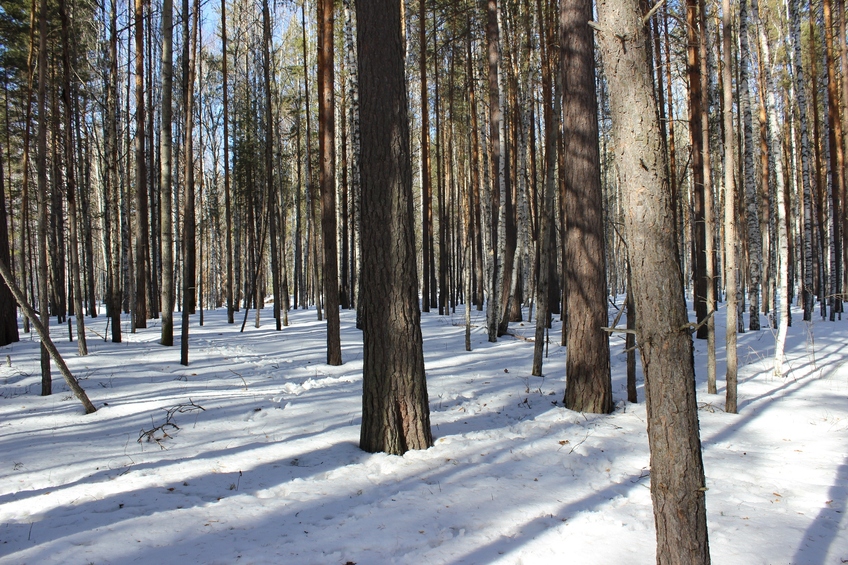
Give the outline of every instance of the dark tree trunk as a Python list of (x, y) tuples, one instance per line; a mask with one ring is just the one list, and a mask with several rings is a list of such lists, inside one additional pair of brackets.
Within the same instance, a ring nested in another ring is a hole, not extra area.
[(174, 239), (173, 220), (172, 149), (172, 123), (173, 65), (173, 0), (163, 0), (162, 11), (162, 35), (161, 74), (162, 90), (160, 144), (160, 201), (162, 256), (161, 315), (161, 344), (165, 346), (173, 346), (174, 274), (174, 260), (173, 243)]
[(334, 59), (334, 0), (319, 0), (319, 23), (321, 30), (319, 39), (321, 84), (319, 99), (319, 151), (321, 158), (321, 223), (323, 239), (324, 269), (324, 299), (327, 324), (327, 364), (332, 365), (342, 365), (340, 337), (339, 296), (335, 176)]
[(401, 454), (410, 449), (426, 449), (432, 445), (418, 301), (413, 220), (413, 205), (408, 112), (401, 30), (400, 4), (392, 0), (357, 0), (359, 74), (361, 98), (361, 116), (362, 256), (363, 262), (362, 279), (364, 331), (363, 410), (360, 445), (365, 451)]
[(593, 16), (592, 0), (562, 0), (561, 27), (564, 124), (563, 130), (566, 158), (565, 174), (566, 239), (564, 263), (566, 271), (565, 291), (568, 308), (565, 406), (579, 412), (610, 413), (613, 407), (608, 335), (603, 328), (608, 325), (603, 204), (603, 192), (601, 181), (597, 103), (595, 91), (594, 48), (593, 32), (587, 23)]
[[(181, 347), (180, 364), (188, 366), (190, 316), (196, 307), (196, 228), (193, 133), (194, 117), (194, 91), (199, 11), (199, 0), (194, 0), (194, 11), (192, 15), (191, 30), (189, 35), (189, 23), (187, 17), (183, 27), (186, 44), (183, 55), (190, 53), (184, 60), (183, 69), (184, 75), (183, 82), (185, 103), (184, 107), (185, 117), (185, 190), (183, 200), (183, 246), (182, 283), (183, 287), (182, 304)], [(183, 13), (188, 15), (188, 0), (183, 0)]]
[[(689, 112), (693, 201), (694, 238), (692, 244), (692, 256), (696, 315), (699, 323), (707, 317), (707, 272), (705, 198), (705, 177), (703, 156), (702, 97), (701, 65), (699, 52), (700, 32), (700, 22), (698, 0), (687, 0), (686, 6), (687, 38), (687, 73), (689, 80)], [(698, 339), (706, 339), (708, 332), (706, 324), (700, 326), (697, 335)]]
[(710, 563), (706, 519), (704, 475), (698, 427), (692, 343), (675, 248), (671, 198), (647, 59), (642, 16), (637, 0), (600, 0), (598, 4), (599, 28), (598, 38), (608, 80), (619, 185), (623, 192), (625, 235), (631, 258), (633, 299), (638, 313), (636, 331), (645, 377), (648, 436), (651, 454), (651, 486), (657, 537), (657, 560), (659, 564)]
[[(46, 86), (47, 80), (47, 0), (40, 0), (39, 7), (38, 88), (37, 100), (38, 114), (37, 149), (37, 189), (38, 209), (37, 222), (38, 256), (38, 301), (40, 312), (41, 324), (49, 331), (47, 263), (47, 128)], [(50, 369), (50, 355), (42, 341), (41, 350), (42, 397), (52, 394), (52, 381)]]
[(426, 8), (426, 0), (419, 0), (419, 63), (420, 85), (421, 121), (421, 153), (420, 157), (421, 167), (422, 213), (422, 263), (424, 273), (422, 279), (422, 308), (423, 312), (429, 312), (431, 307), (430, 300), (431, 289), (430, 272), (431, 258), (433, 250), (432, 202), (430, 168), (430, 150), (429, 101), (427, 73)]
[[(8, 285), (3, 280), (0, 284), (0, 347), (19, 341), (16, 302)], [(8, 233), (4, 170), (2, 156), (2, 150), (0, 150), (0, 260), (6, 265), (10, 265), (9, 235)]]
[(234, 300), (233, 247), (232, 243), (233, 231), (232, 210), (230, 188), (229, 139), (229, 112), (227, 34), (226, 17), (226, 0), (221, 0), (221, 7), (222, 68), (223, 143), (224, 185), (226, 233), (226, 285), (227, 319), (230, 324), (234, 324)]
[(146, 328), (148, 315), (147, 292), (148, 273), (150, 269), (150, 238), (146, 156), (144, 77), (144, 0), (135, 0), (136, 93), (136, 118), (137, 122), (136, 141), (136, 240), (135, 287), (135, 302), (134, 315), (136, 328)]

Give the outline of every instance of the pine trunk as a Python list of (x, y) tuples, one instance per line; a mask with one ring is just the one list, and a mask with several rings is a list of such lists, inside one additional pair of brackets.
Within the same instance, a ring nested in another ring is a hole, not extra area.
[(652, 92), (652, 79), (648, 69), (641, 11), (637, 0), (600, 0), (598, 4), (599, 28), (598, 39), (608, 81), (619, 186), (623, 189), (626, 240), (632, 259), (633, 300), (639, 313), (636, 330), (644, 370), (649, 442), (651, 453), (651, 484), (657, 539), (657, 564), (710, 563), (706, 517), (704, 475), (698, 427), (692, 344), (675, 248), (673, 218), (666, 166)]
[(587, 23), (593, 16), (592, 0), (563, 0), (561, 7), (562, 76), (566, 78), (563, 93), (564, 124), (563, 134), (566, 156), (565, 178), (566, 240), (564, 261), (566, 272), (565, 286), (568, 321), (566, 333), (566, 392), (564, 401), (567, 408), (581, 412), (610, 413), (613, 407), (608, 333), (602, 328), (608, 326), (603, 204), (603, 193), (601, 181), (597, 100), (595, 92), (594, 39), (592, 30)]
[(361, 91), (362, 179), (362, 228), (364, 352), (363, 369), (363, 410), (360, 445), (364, 451), (402, 454), (410, 449), (426, 449), (432, 445), (418, 298), (413, 219), (413, 206), (408, 111), (399, 3), (391, 0), (357, 0), (359, 78)]

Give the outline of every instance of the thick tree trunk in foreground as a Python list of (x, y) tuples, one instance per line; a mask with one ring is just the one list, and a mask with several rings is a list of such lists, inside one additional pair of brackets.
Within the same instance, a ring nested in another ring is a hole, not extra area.
[(413, 205), (407, 94), (404, 73), (400, 4), (392, 0), (358, 0), (356, 4), (359, 72), (361, 99), (362, 273), (364, 332), (363, 407), (360, 446), (364, 451), (402, 454), (410, 449), (426, 449), (432, 445), (419, 310), (413, 222)]
[(593, 18), (592, 0), (563, 0), (561, 21), (563, 96), (564, 121), (563, 134), (566, 155), (565, 182), (566, 232), (565, 236), (566, 302), (568, 309), (565, 407), (581, 412), (610, 413), (613, 408), (608, 335), (604, 329), (608, 324), (604, 229), (597, 112), (597, 99), (595, 95), (594, 47), (593, 33), (587, 22)]
[(657, 560), (659, 564), (693, 563), (706, 564), (710, 563), (706, 518), (704, 476), (698, 427), (692, 344), (681, 280), (682, 276), (676, 260), (671, 199), (647, 60), (641, 12), (637, 0), (600, 0), (598, 4), (599, 24), (598, 38), (608, 80), (618, 174), (625, 213), (625, 234), (631, 259), (633, 300), (639, 313), (636, 323), (637, 338), (644, 370), (649, 443), (651, 452), (651, 486), (657, 537)]

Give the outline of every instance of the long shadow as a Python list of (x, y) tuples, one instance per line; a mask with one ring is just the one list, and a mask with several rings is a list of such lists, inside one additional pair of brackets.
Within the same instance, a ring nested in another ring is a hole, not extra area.
[(536, 537), (548, 529), (561, 524), (564, 515), (571, 515), (583, 512), (589, 512), (607, 502), (619, 496), (623, 496), (640, 483), (641, 475), (633, 474), (616, 484), (612, 484), (581, 499), (564, 505), (559, 508), (556, 517), (540, 516), (522, 525), (517, 534), (507, 537), (501, 537), (487, 545), (478, 548), (453, 561), (457, 564), (478, 564), (495, 562), (505, 554), (517, 549), (529, 543)]
[[(246, 556), (268, 562), (291, 563), (307, 562), (306, 556), (284, 558), (294, 550), (326, 551), (328, 563), (337, 562), (328, 556), (343, 547), (352, 536), (367, 536), (353, 562), (378, 563), (387, 556), (369, 548), (423, 529), (457, 529), (470, 520), (468, 513), (491, 515), (499, 514), (500, 502), (486, 497), (455, 497), (468, 481), (478, 481), (480, 469), (476, 456), (458, 465), (445, 464), (439, 456), (426, 463), (427, 469), (400, 466), (393, 475), (364, 474), (355, 468), (373, 457), (383, 460), (391, 456), (366, 454), (351, 444), (339, 443), (324, 449), (304, 451), (302, 456), (267, 462), (246, 473), (237, 492), (227, 491), (226, 484), (234, 477), (208, 474), (182, 483), (178, 480), (75, 505), (71, 516), (63, 506), (50, 510), (37, 524), (30, 542), (24, 527), (17, 528), (17, 537), (4, 552), (32, 562), (77, 550), (76, 534), (96, 531), (114, 542), (98, 547), (100, 561), (128, 562), (143, 555), (144, 562), (171, 562), (179, 555), (182, 561), (217, 556), (223, 559)], [(465, 553), (462, 563), (487, 563), (501, 551), (514, 550), (526, 544), (545, 529), (558, 525), (563, 517), (593, 510), (615, 498), (625, 495), (645, 477), (631, 473), (581, 499), (561, 505), (556, 512), (557, 518), (535, 518), (518, 525), (520, 534)], [(250, 513), (240, 519), (237, 514), (227, 530), (204, 529), (198, 524), (185, 524), (186, 519), (198, 520), (197, 513), (188, 513), (181, 520), (177, 510), (197, 508), (221, 502), (234, 505), (255, 504), (254, 499), (236, 500), (239, 495), (286, 497), (273, 513)], [(583, 466), (584, 456), (564, 453), (560, 457), (577, 465), (578, 475), (569, 475), (571, 468), (556, 466), (539, 479), (538, 490), (528, 490), (522, 507), (536, 508), (571, 481), (585, 481), (594, 471)], [(520, 438), (498, 442), (498, 446), (486, 455), (486, 477), (493, 481), (514, 465), (509, 462), (512, 450), (521, 444)], [(274, 487), (291, 486), (293, 496), (307, 485), (302, 481), (311, 477), (327, 482), (332, 490), (306, 500), (284, 494), (289, 488), (272, 491), (251, 477), (274, 477)], [(133, 518), (150, 518), (160, 514), (164, 520), (161, 538), (141, 531)], [(614, 440), (592, 447), (615, 459), (618, 446)], [(462, 538), (449, 539), (453, 555), (465, 552)], [(38, 531), (39, 522), (49, 524), (52, 519), (59, 522), (59, 530)], [(314, 525), (332, 537), (309, 537)], [(381, 533), (368, 529), (376, 520), (387, 526)], [(134, 497), (152, 498), (156, 502), (134, 503)], [(125, 542), (137, 538), (147, 538), (141, 546)], [(445, 503), (456, 508), (445, 518)], [(414, 543), (405, 548), (411, 552), (422, 550)], [(218, 482), (216, 490), (209, 487), (209, 480)], [(584, 461), (592, 461), (597, 455), (587, 454)], [(347, 481), (338, 472), (351, 472)], [(379, 465), (364, 470), (376, 472)], [(308, 562), (322, 562), (311, 556)]]
[[(174, 480), (160, 485), (110, 494), (102, 498), (74, 504), (72, 514), (67, 506), (57, 506), (40, 515), (35, 522), (49, 524), (55, 520), (61, 527), (39, 532), (33, 538), (37, 545), (44, 545), (82, 532), (118, 525), (123, 521), (163, 512), (175, 508), (184, 509), (219, 502), (225, 497), (247, 492), (254, 492), (268, 487), (255, 485), (246, 488), (241, 482), (248, 483), (249, 479), (240, 479), (237, 484), (233, 474), (208, 474), (186, 480)], [(270, 473), (264, 467), (278, 468), (279, 483), (308, 478), (313, 475), (355, 463), (367, 454), (353, 452), (349, 447), (341, 449), (346, 444), (337, 444), (321, 449), (306, 449), (294, 456), (260, 465), (245, 473), (246, 478), (252, 475), (266, 476)], [(4, 540), (0, 547), (0, 558), (25, 549), (30, 540)], [(249, 451), (256, 445), (250, 445), (238, 450), (232, 448), (204, 454), (204, 458), (213, 458), (217, 455), (231, 456), (233, 451)], [(137, 470), (161, 468), (161, 461), (139, 466)], [(179, 505), (170, 503), (165, 499), (182, 496)], [(75, 484), (90, 484), (93, 477), (86, 477)], [(137, 497), (146, 502), (141, 505), (133, 504), (132, 499)], [(208, 481), (216, 481), (217, 486), (209, 486)], [(44, 492), (54, 492), (59, 489), (53, 488)], [(76, 515), (86, 519), (73, 519)], [(105, 474), (96, 478), (104, 479)], [(158, 501), (151, 505), (150, 500)]]
[(793, 557), (792, 563), (808, 565), (825, 565), (829, 563), (838, 563), (840, 557), (843, 564), (848, 560), (848, 555), (834, 555), (828, 562), (828, 555), (832, 546), (837, 539), (842, 540), (843, 544), (842, 551), (848, 551), (848, 544), (844, 539), (845, 532), (840, 527), (848, 510), (848, 455), (837, 470), (835, 479), (828, 492), (828, 502), (820, 509), (818, 514), (803, 534), (800, 544)]

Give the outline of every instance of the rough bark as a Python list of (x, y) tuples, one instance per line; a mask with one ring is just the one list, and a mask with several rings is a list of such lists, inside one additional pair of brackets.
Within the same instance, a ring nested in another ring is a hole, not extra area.
[(233, 261), (233, 231), (232, 208), (230, 189), (229, 134), (228, 52), (227, 21), (226, 0), (221, 0), (221, 29), (222, 51), (222, 79), (223, 143), (224, 185), (225, 212), (226, 230), (225, 234), (226, 246), (226, 285), (227, 319), (229, 324), (234, 324), (234, 284)]
[(657, 562), (661, 564), (682, 563), (709, 563), (704, 477), (699, 436), (692, 345), (682, 287), (682, 275), (676, 260), (670, 192), (647, 59), (641, 12), (637, 0), (600, 0), (598, 4), (599, 24), (598, 38), (608, 80), (618, 182), (623, 192), (625, 215), (624, 230), (631, 259), (633, 298), (639, 314), (636, 325), (637, 339), (644, 369), (649, 442), (651, 453), (651, 486), (657, 537)]
[(811, 181), (811, 157), (807, 110), (805, 74), (801, 52), (801, 37), (799, 0), (787, 0), (787, 6), (789, 13), (790, 26), (789, 35), (791, 43), (790, 58), (793, 70), (795, 95), (798, 106), (798, 120), (801, 137), (801, 159), (803, 194), (803, 269), (804, 275), (802, 291), (802, 300), (804, 308), (804, 321), (811, 321), (814, 302), (813, 273), (813, 253)]
[(505, 216), (504, 169), (501, 146), (503, 126), (503, 117), (499, 74), (500, 56), (498, 13), (498, 0), (487, 0), (486, 41), (487, 47), (488, 69), (489, 118), (491, 198), (490, 203), (482, 213), (491, 216), (489, 236), (490, 274), (487, 283), (489, 290), (487, 306), (487, 318), (488, 338), (489, 342), (497, 342), (498, 328), (501, 320), (500, 311), (503, 282), (503, 247), (502, 243), (505, 227), (501, 221), (501, 216)]
[(389, 0), (359, 0), (356, 5), (359, 73), (361, 96), (361, 146), (363, 297), (364, 312), (363, 409), (360, 445), (365, 451), (401, 454), (410, 449), (424, 449), (432, 445), (418, 301), (413, 220), (413, 205), (408, 112), (399, 3)]
[(136, 103), (136, 211), (136, 227), (135, 296), (130, 299), (135, 300), (134, 317), (136, 328), (146, 328), (148, 315), (147, 290), (148, 275), (150, 268), (150, 236), (146, 155), (144, 77), (144, 0), (135, 0), (135, 13), (136, 81), (135, 85)]
[[(196, 305), (196, 232), (195, 183), (193, 136), (194, 120), (194, 90), (196, 66), (199, 8), (199, 0), (194, 0), (190, 33), (188, 17), (184, 21), (183, 27), (185, 42), (183, 53), (184, 59), (183, 68), (184, 112), (185, 122), (184, 163), (185, 171), (184, 178), (182, 247), (183, 251), (182, 264), (182, 300), (181, 347), (180, 364), (188, 366), (190, 314), (194, 313)], [(183, 0), (183, 13), (188, 14), (188, 0)]]
[(740, 108), (742, 115), (744, 147), (743, 160), (743, 173), (745, 208), (746, 212), (745, 216), (748, 244), (748, 277), (749, 329), (760, 330), (760, 285), (762, 266), (762, 242), (757, 194), (757, 187), (755, 177), (753, 123), (751, 104), (751, 94), (749, 82), (749, 70), (751, 58), (748, 37), (747, 0), (740, 0), (739, 17), (740, 69), (739, 90)]
[[(47, 110), (46, 106), (47, 66), (47, 0), (40, 0), (39, 7), (38, 88), (37, 99), (38, 111), (37, 156), (36, 166), (37, 172), (37, 200), (38, 204), (37, 223), (38, 261), (37, 273), (39, 306), (42, 325), (49, 330), (48, 293), (47, 274), (47, 165)], [(52, 395), (52, 381), (50, 371), (49, 354), (43, 341), (41, 351), (42, 396)]]
[(424, 275), (422, 279), (422, 312), (430, 312), (431, 277), (430, 268), (433, 251), (432, 200), (431, 188), (430, 159), (429, 103), (427, 65), (426, 16), (426, 0), (419, 0), (419, 62), (421, 117), (421, 147), (420, 151), (422, 204), (422, 260)]
[(334, 0), (319, 0), (319, 23), (321, 30), (319, 37), (319, 49), (321, 53), (318, 69), (323, 78), (319, 95), (319, 150), (321, 162), (320, 178), (321, 190), (321, 219), (324, 265), (324, 299), (327, 327), (327, 364), (335, 366), (342, 364), (340, 337), (339, 298), (336, 205), (335, 170), (335, 125), (334, 76)]
[(730, 0), (722, 0), (722, 63), (724, 156), (724, 175), (725, 197), (724, 224), (726, 307), (727, 318), (726, 327), (726, 412), (737, 413), (737, 289), (738, 283), (736, 209), (736, 172), (734, 142), (732, 79), (731, 72), (732, 56), (732, 21), (730, 9)]
[[(693, 230), (692, 255), (695, 309), (698, 322), (703, 322), (708, 314), (707, 295), (707, 261), (706, 248), (707, 242), (705, 209), (707, 196), (704, 188), (705, 176), (703, 157), (704, 142), (703, 123), (701, 116), (703, 103), (700, 52), (700, 23), (698, 0), (686, 0), (687, 58), (689, 85), (689, 110), (692, 181)], [(707, 324), (700, 326), (696, 336), (700, 339), (706, 339), (708, 335)]]
[(561, 6), (562, 76), (564, 81), (563, 96), (563, 138), (566, 156), (565, 176), (566, 240), (564, 261), (566, 272), (565, 292), (568, 308), (565, 407), (581, 412), (610, 413), (613, 407), (608, 334), (603, 328), (608, 325), (603, 203), (600, 163), (597, 100), (595, 93), (594, 44), (593, 33), (587, 22), (593, 17), (592, 0), (563, 0)]
[(173, 243), (174, 239), (173, 222), (172, 149), (172, 106), (173, 84), (173, 0), (163, 0), (162, 11), (161, 95), (160, 158), (160, 202), (162, 255), (161, 316), (161, 334), (160, 343), (165, 346), (173, 346), (174, 275), (174, 258)]

